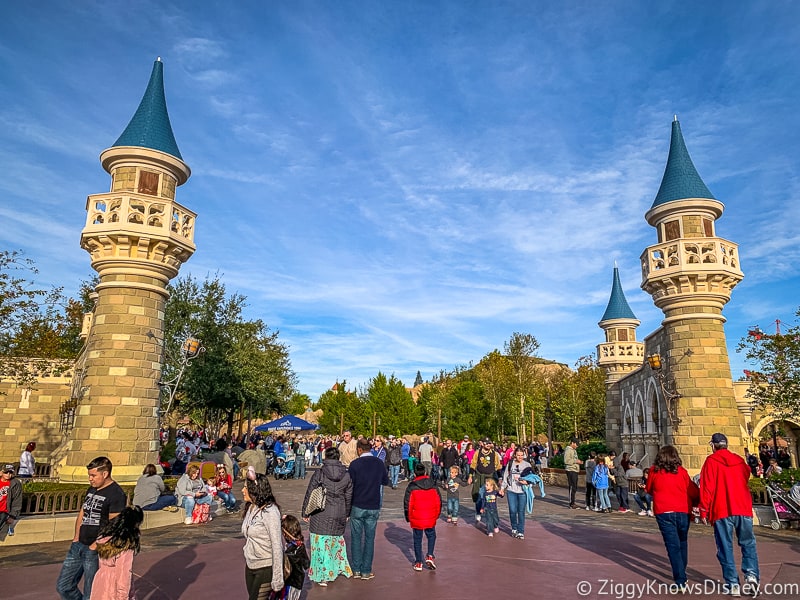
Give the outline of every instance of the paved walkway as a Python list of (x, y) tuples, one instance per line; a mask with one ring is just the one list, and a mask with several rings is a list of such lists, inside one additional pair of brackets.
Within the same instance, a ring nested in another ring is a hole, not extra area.
[[(533, 517), (527, 523), (524, 542), (509, 537), (506, 503), (501, 502), (501, 533), (491, 539), (475, 524), (471, 501), (462, 502), (463, 521), (455, 528), (441, 520), (437, 530), (437, 571), (412, 572), (411, 532), (402, 516), (403, 484), (396, 490), (386, 490), (385, 503), (376, 538), (375, 579), (370, 581), (338, 579), (325, 589), (305, 584), (303, 599), (351, 599), (360, 594), (382, 599), (427, 598), (438, 600), (462, 600), (466, 598), (670, 598), (666, 585), (671, 581), (671, 573), (655, 520), (630, 513), (605, 515), (565, 508), (565, 489), (549, 488), (547, 499), (537, 500)], [(239, 515), (228, 515), (205, 526), (175, 526), (143, 532), (143, 550), (134, 562), (135, 586), (138, 600), (170, 600), (180, 598), (245, 598)], [(0, 597), (7, 600), (56, 598), (54, 587), (69, 542), (0, 548)], [(800, 597), (800, 534), (795, 531), (775, 532), (767, 528), (757, 528), (758, 547), (762, 577), (762, 597)], [(725, 597), (715, 588), (721, 575), (710, 527), (692, 526), (690, 533), (689, 577), (697, 597), (712, 598)], [(274, 490), (284, 512), (297, 514), (307, 481), (275, 481)], [(775, 585), (795, 585), (795, 590), (779, 589)]]

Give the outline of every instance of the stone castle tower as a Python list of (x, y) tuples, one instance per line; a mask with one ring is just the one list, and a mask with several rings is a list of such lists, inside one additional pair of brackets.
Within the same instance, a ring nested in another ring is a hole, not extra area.
[(605, 313), (598, 324), (605, 331), (605, 342), (598, 345), (598, 365), (605, 370), (608, 399), (606, 403), (606, 423), (621, 423), (623, 416), (620, 411), (622, 404), (619, 395), (619, 386), (613, 385), (626, 375), (642, 366), (644, 358), (644, 343), (636, 341), (636, 329), (640, 323), (631, 309), (625, 297), (619, 277), (619, 270), (615, 265), (613, 273), (612, 292)]
[(85, 353), (85, 363), (72, 390), (77, 390), (74, 426), (67, 436), (58, 470), (61, 481), (86, 481), (86, 465), (98, 455), (108, 456), (114, 465), (114, 478), (123, 482), (137, 479), (146, 463), (158, 463), (159, 389), (163, 341), (164, 306), (168, 296), (166, 286), (195, 251), (194, 236), (195, 214), (175, 201), (176, 188), (186, 182), (191, 174), (178, 149), (167, 112), (163, 82), (163, 64), (159, 58), (155, 62), (145, 94), (130, 123), (113, 146), (101, 153), (101, 164), (111, 177), (110, 192), (87, 197), (87, 221), (81, 235), (81, 246), (91, 254), (91, 265), (98, 273), (97, 300)]
[[(669, 154), (662, 182), (652, 206), (644, 217), (657, 230), (657, 243), (647, 248), (641, 256), (642, 288), (652, 296), (655, 304), (665, 314), (661, 327), (645, 339), (645, 358), (637, 369), (621, 375), (619, 362), (603, 361), (601, 344), (601, 364), (607, 372), (607, 439), (612, 446), (635, 452), (640, 459), (647, 453), (645, 464), (651, 463), (659, 445), (672, 444), (678, 448), (686, 468), (693, 472), (698, 471), (709, 452), (708, 442), (712, 433), (719, 431), (727, 434), (731, 448), (741, 450), (740, 417), (735, 399), (723, 325), (722, 307), (730, 300), (731, 290), (742, 280), (737, 245), (716, 236), (716, 222), (725, 208), (711, 193), (694, 167), (683, 138), (679, 122), (673, 121)], [(599, 324), (608, 332), (614, 320), (604, 318)]]

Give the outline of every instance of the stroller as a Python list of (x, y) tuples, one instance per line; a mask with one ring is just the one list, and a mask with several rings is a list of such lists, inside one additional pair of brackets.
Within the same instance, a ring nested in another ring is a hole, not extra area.
[(293, 477), (295, 459), (288, 460), (282, 455), (278, 455), (276, 458), (276, 464), (273, 472), (276, 480), (279, 479), (288, 479)]
[(797, 486), (793, 487), (791, 492), (784, 491), (778, 484), (768, 482), (766, 488), (768, 497), (772, 506), (774, 517), (770, 523), (772, 529), (777, 530), (781, 528), (782, 524), (789, 528), (791, 522), (800, 522), (800, 490), (796, 490)]

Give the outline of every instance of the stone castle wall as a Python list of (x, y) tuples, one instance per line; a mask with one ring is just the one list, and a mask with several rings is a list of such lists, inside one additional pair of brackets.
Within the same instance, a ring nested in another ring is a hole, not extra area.
[(42, 378), (32, 390), (26, 390), (9, 381), (0, 381), (0, 439), (0, 462), (16, 463), (28, 442), (33, 441), (38, 445), (33, 455), (39, 465), (48, 463), (50, 455), (62, 443), (62, 434), (60, 428), (60, 407), (70, 397), (70, 376)]

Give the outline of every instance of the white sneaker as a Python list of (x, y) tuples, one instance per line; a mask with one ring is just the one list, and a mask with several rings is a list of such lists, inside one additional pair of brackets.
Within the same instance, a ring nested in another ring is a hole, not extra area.
[(758, 578), (752, 573), (746, 576), (744, 585), (742, 586), (742, 590), (745, 595), (755, 598), (759, 595), (760, 589)]
[(518, 530), (512, 529), (511, 534), (512, 537), (516, 537), (517, 531)]
[(481, 521), (481, 517), (478, 513), (478, 515), (476, 515), (476, 522), (480, 522)]
[(491, 532), (489, 532), (488, 535), (488, 537), (493, 537), (494, 534)]
[(648, 514), (646, 510), (641, 510), (638, 514), (638, 516), (647, 516), (647, 514)]
[(731, 584), (729, 588), (729, 595), (732, 597), (741, 597), (741, 589), (739, 584), (735, 584)]
[(652, 510), (648, 510), (647, 513), (648, 516), (653, 517), (654, 517), (654, 514)]
[(192, 518), (190, 517), (186, 517), (184, 520), (184, 524), (189, 525), (193, 524), (192, 523)]
[(593, 510), (592, 508), (587, 505), (585, 508), (585, 510), (589, 511)]

